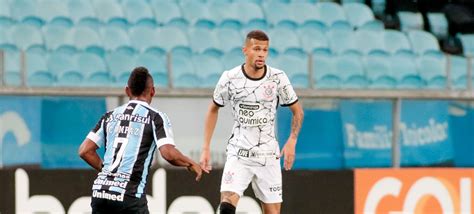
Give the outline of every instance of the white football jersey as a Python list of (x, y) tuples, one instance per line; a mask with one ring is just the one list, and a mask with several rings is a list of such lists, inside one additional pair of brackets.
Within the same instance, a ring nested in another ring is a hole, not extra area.
[(215, 89), (213, 97), (214, 102), (221, 107), (230, 104), (232, 108), (232, 113), (235, 120), (231, 136), (228, 142), (227, 151), (227, 156), (237, 156), (244, 161), (264, 165), (270, 164), (264, 156), (270, 156), (273, 152), (274, 158), (279, 156), (279, 146), (275, 134), (275, 120), (277, 105), (288, 106), (297, 102), (298, 98), (286, 74), (281, 70), (266, 65), (264, 74), (262, 78), (256, 79), (250, 77), (245, 74), (243, 65), (234, 68), (223, 73)]

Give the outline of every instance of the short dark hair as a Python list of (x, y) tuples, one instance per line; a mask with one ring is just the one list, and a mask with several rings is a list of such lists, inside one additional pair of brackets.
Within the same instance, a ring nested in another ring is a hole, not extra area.
[(130, 89), (132, 95), (134, 96), (138, 96), (142, 94), (146, 89), (148, 85), (150, 80), (153, 85), (152, 80), (153, 80), (151, 75), (150, 75), (148, 70), (144, 67), (136, 67), (131, 73), (129, 78), (128, 81), (128, 86)]
[(260, 30), (253, 30), (249, 32), (246, 37), (246, 42), (250, 41), (248, 40), (255, 39), (261, 41), (269, 41), (269, 38), (266, 33)]

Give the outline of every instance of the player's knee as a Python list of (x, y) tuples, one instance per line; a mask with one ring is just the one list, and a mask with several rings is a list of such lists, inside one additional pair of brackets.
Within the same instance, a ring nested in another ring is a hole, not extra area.
[(222, 202), (220, 205), (219, 211), (220, 209), (220, 214), (235, 214), (236, 208), (235, 206), (230, 203), (226, 202)]

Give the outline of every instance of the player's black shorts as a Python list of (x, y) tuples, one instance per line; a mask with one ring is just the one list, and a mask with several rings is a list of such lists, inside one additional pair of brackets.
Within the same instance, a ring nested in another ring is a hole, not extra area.
[(124, 214), (149, 214), (147, 203), (146, 195), (144, 195), (140, 198), (125, 195), (123, 201), (114, 201), (106, 199), (92, 197), (91, 204), (92, 210), (92, 214), (107, 214), (111, 213)]

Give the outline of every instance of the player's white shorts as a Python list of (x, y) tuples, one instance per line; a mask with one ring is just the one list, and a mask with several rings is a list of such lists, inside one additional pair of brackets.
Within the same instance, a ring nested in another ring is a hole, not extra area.
[(242, 198), (243, 193), (247, 188), (250, 183), (252, 183), (252, 187), (256, 197), (264, 203), (282, 203), (282, 175), (279, 161), (277, 159), (275, 164), (263, 166), (249, 166), (239, 161), (237, 157), (233, 156), (228, 158), (225, 164), (221, 182), (221, 192), (228, 191), (237, 193)]

